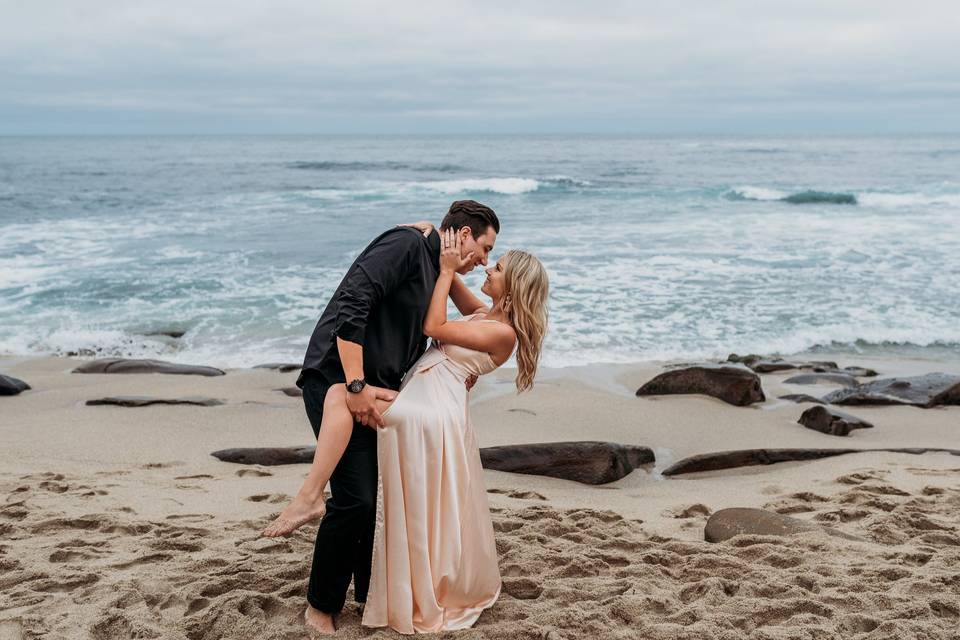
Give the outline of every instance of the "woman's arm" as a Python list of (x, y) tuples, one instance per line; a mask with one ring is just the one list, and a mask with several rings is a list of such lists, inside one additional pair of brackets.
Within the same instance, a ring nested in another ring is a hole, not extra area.
[(440, 264), (441, 268), (424, 322), (423, 331), (425, 335), (441, 341), (488, 353), (499, 364), (507, 360), (512, 352), (515, 341), (515, 334), (513, 329), (504, 323), (482, 322), (448, 322), (446, 313), (447, 309), (446, 301), (456, 277), (456, 269), (466, 262), (460, 259), (460, 248), (456, 234), (449, 230), (440, 236), (442, 242)]
[[(465, 316), (477, 313), (489, 313), (489, 307), (485, 305), (481, 299), (474, 295), (458, 276), (454, 275), (453, 281), (450, 287), (450, 297), (461, 314)], [(402, 224), (397, 226), (417, 228), (427, 238), (434, 229), (434, 225), (428, 221), (420, 221), (415, 223)]]
[(490, 308), (469, 289), (455, 273), (450, 288), (450, 296), (460, 313), (465, 316), (478, 313), (489, 313)]

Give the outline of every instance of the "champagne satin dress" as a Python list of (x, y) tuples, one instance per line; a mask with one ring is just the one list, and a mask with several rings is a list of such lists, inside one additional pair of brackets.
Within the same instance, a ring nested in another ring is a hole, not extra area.
[[(379, 481), (371, 582), (362, 620), (364, 626), (391, 628), (405, 634), (462, 629), (472, 626), (484, 609), (493, 605), (500, 593), (501, 584), (493, 530), (476, 435), (469, 414), (465, 381), (468, 375), (482, 375), (498, 368), (487, 353), (434, 342), (409, 372), (394, 403), (383, 413), (386, 426), (378, 430)], [(472, 315), (455, 321), (470, 321)]]

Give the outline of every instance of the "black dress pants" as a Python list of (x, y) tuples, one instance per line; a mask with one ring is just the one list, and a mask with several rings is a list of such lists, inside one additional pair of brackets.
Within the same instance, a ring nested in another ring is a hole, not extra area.
[[(320, 524), (316, 539), (307, 595), (307, 599), (311, 606), (326, 613), (337, 613), (342, 609), (350, 582), (353, 577), (356, 602), (365, 602), (370, 581), (377, 494), (377, 435), (374, 429), (355, 422), (349, 443), (330, 480), (332, 496), (326, 503), (326, 514)], [(332, 384), (318, 374), (309, 371), (303, 382), (303, 397), (306, 411), (315, 435), (319, 435), (326, 393)]]

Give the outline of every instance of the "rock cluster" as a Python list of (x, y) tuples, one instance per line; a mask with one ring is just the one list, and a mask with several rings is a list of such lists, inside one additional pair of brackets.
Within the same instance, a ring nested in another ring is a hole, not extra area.
[(960, 376), (941, 373), (932, 373), (921, 376), (900, 378), (891, 378), (878, 380), (852, 388), (835, 391), (822, 398), (830, 404), (847, 405), (886, 405), (897, 404), (910, 405), (925, 408), (944, 405), (960, 405)]

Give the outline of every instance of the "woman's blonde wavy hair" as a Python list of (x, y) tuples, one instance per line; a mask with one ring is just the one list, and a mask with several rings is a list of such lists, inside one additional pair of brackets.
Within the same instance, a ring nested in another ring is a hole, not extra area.
[(530, 253), (520, 250), (510, 250), (503, 257), (505, 289), (501, 303), (517, 335), (518, 343), (516, 354), (518, 373), (515, 381), (518, 392), (524, 392), (532, 388), (548, 323), (547, 301), (549, 290), (549, 280), (546, 270), (540, 261)]

